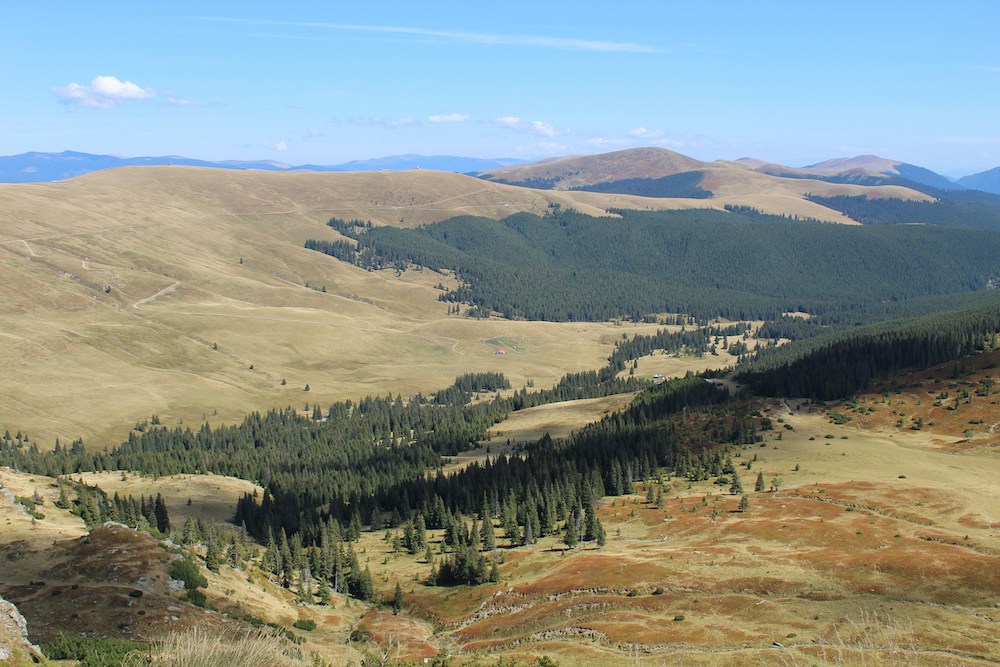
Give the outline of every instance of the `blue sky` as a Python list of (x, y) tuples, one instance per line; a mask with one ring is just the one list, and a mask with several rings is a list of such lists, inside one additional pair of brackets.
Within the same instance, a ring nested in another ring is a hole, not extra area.
[(70, 150), (131, 156), (175, 154), (204, 159), (270, 159), (295, 164), (326, 164), (404, 153), (536, 158), (656, 144), (704, 160), (752, 157), (799, 166), (834, 157), (873, 153), (956, 175), (1000, 166), (1000, 3), (988, 2), (665, 2), (254, 2), (12, 2), (0, 9), (0, 51), (6, 64), (0, 72), (0, 154)]

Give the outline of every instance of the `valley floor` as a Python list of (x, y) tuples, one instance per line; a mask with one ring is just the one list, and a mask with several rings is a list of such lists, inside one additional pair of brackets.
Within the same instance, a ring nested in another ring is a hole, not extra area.
[[(288, 626), (299, 618), (315, 620), (318, 628), (302, 634), (307, 649), (346, 662), (376, 650), (413, 661), (448, 652), (461, 663), (474, 656), (550, 656), (563, 665), (812, 665), (895, 664), (974, 665), (1000, 662), (996, 640), (1000, 616), (1000, 453), (994, 444), (957, 449), (955, 437), (895, 429), (870, 430), (832, 423), (823, 409), (779, 402), (769, 406), (774, 428), (761, 443), (737, 450), (734, 461), (748, 490), (759, 472), (776, 491), (749, 492), (749, 510), (737, 512), (738, 498), (710, 482), (671, 481), (662, 509), (646, 501), (642, 483), (634, 495), (604, 500), (599, 511), (609, 539), (601, 550), (588, 545), (569, 550), (554, 536), (529, 547), (507, 548), (501, 537), (501, 584), (450, 588), (424, 586), (428, 568), (422, 557), (393, 553), (382, 532), (365, 533), (356, 548), (363, 566), (370, 567), (380, 594), (389, 596), (398, 581), (406, 599), (400, 616), (350, 600), (327, 607), (294, 605), (291, 594), (256, 574), (248, 578), (228, 568), (210, 576), (209, 599), (213, 605)], [(54, 607), (55, 591), (75, 601), (83, 564), (100, 574), (93, 594), (108, 597), (107, 587), (133, 587), (144, 576), (155, 594), (142, 598), (182, 624), (205, 622), (184, 604), (172, 601), (151, 572), (142, 573), (126, 553), (113, 556), (128, 562), (102, 570), (77, 546), (84, 529), (54, 507), (34, 523), (3, 497), (1, 556), (9, 567), (0, 593), (19, 604), (35, 641), (74, 624), (72, 607)], [(222, 520), (242, 483), (213, 477), (151, 480), (131, 475), (86, 476), (120, 492), (157, 489), (183, 517), (188, 496), (202, 517)], [(0, 481), (12, 495), (53, 494), (52, 481), (4, 471)], [(499, 437), (554, 419), (569, 406), (546, 406), (497, 426)], [(136, 618), (127, 633), (154, 633), (157, 628)], [(431, 532), (432, 548), (437, 553), (441, 536)], [(156, 553), (135, 545), (135, 554)]]

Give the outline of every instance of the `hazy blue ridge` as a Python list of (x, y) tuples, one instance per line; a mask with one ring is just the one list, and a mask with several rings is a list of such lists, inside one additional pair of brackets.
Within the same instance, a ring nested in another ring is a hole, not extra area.
[(13, 183), (58, 181), (105, 169), (129, 166), (149, 166), (178, 165), (243, 170), (250, 169), (274, 171), (306, 171), (331, 172), (423, 169), (462, 173), (466, 173), (522, 163), (514, 158), (487, 159), (452, 156), (432, 156), (410, 155), (392, 156), (369, 160), (355, 161), (337, 165), (307, 165), (295, 166), (273, 161), (209, 161), (187, 158), (182, 156), (124, 157), (64, 151), (60, 153), (31, 152), (10, 156), (0, 156), (0, 182)]

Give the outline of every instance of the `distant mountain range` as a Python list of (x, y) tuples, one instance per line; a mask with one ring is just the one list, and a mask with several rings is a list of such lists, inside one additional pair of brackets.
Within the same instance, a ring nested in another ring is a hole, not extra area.
[(337, 172), (427, 170), (472, 174), (486, 180), (541, 189), (594, 191), (657, 197), (702, 198), (712, 196), (713, 188), (704, 184), (727, 180), (724, 174), (733, 170), (783, 178), (820, 180), (831, 183), (873, 186), (901, 186), (935, 196), (938, 191), (976, 190), (1000, 195), (1000, 167), (954, 180), (919, 166), (871, 155), (832, 159), (803, 167), (792, 167), (751, 158), (705, 162), (663, 148), (636, 148), (603, 154), (562, 157), (533, 162), (511, 158), (488, 159), (451, 156), (399, 155), (332, 165), (291, 165), (274, 161), (208, 161), (176, 156), (144, 157), (123, 157), (67, 151), (59, 153), (31, 152), (0, 158), (0, 182), (46, 182), (66, 179), (103, 169), (130, 166), (177, 165), (242, 170)]
[(274, 161), (206, 161), (177, 156), (143, 157), (122, 157), (66, 151), (59, 153), (31, 152), (0, 157), (0, 182), (14, 183), (33, 182), (46, 182), (66, 179), (99, 170), (129, 166), (152, 166), (175, 165), (244, 170), (337, 172), (423, 169), (461, 173), (470, 173), (519, 164), (525, 161), (511, 158), (486, 159), (450, 156), (398, 155), (369, 160), (354, 161), (337, 165), (307, 165), (295, 166)]
[(979, 190), (987, 192), (1000, 194), (1000, 166), (981, 173), (970, 175), (960, 178), (957, 182), (961, 185), (967, 188)]
[(935, 195), (935, 191), (976, 189), (1000, 195), (1000, 168), (954, 181), (923, 167), (871, 155), (833, 159), (799, 168), (748, 158), (731, 161), (704, 162), (661, 148), (636, 148), (604, 154), (558, 158), (527, 164), (496, 168), (479, 173), (480, 178), (515, 185), (558, 190), (584, 190), (649, 196), (698, 198), (711, 195), (712, 187), (706, 187), (705, 183), (717, 184), (735, 177), (735, 169), (784, 178), (817, 180), (832, 183), (872, 186), (896, 185)]

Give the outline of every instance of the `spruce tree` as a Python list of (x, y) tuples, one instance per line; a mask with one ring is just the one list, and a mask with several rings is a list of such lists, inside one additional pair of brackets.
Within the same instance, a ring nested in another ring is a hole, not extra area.
[(763, 471), (759, 471), (755, 485), (754, 492), (763, 492), (765, 489), (765, 481)]
[(160, 533), (165, 534), (169, 533), (170, 527), (170, 522), (165, 502), (160, 494), (158, 492), (154, 504), (154, 513), (157, 529)]
[(732, 476), (732, 482), (729, 490), (731, 495), (741, 495), (743, 491), (742, 483), (738, 473), (733, 469)]
[(404, 599), (402, 590), (399, 582), (397, 581), (393, 597), (391, 603), (391, 607), (394, 615), (398, 615), (401, 609)]
[(577, 545), (579, 540), (579, 535), (576, 524), (575, 511), (570, 513), (566, 520), (563, 539), (564, 543), (571, 549)]
[(487, 517), (483, 521), (481, 528), (482, 547), (484, 551), (494, 551), (496, 548), (496, 540), (493, 523), (491, 518)]
[(214, 531), (210, 529), (206, 544), (206, 549), (205, 564), (206, 568), (213, 572), (217, 572), (223, 560), (223, 554), (217, 537)]

